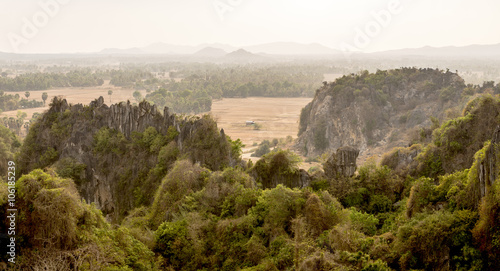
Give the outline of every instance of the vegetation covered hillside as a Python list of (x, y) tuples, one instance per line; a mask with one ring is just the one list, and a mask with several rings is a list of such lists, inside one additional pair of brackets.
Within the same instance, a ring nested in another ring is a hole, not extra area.
[[(421, 130), (421, 135), (411, 147), (395, 149), (385, 155), (380, 166), (372, 159), (357, 168), (355, 164), (336, 164), (345, 153), (347, 160), (355, 160), (359, 151), (353, 148), (342, 148), (319, 169), (308, 172), (298, 169), (299, 157), (289, 150), (275, 149), (254, 163), (240, 163), (241, 141), (228, 139), (209, 117), (186, 119), (169, 114), (167, 109), (162, 114), (147, 102), (136, 106), (122, 104), (106, 106), (100, 98), (88, 106), (67, 104), (64, 100), (54, 100), (49, 111), (38, 118), (20, 149), (14, 148), (7, 151), (17, 153), (15, 160), (21, 175), (16, 184), (19, 211), (18, 242), (20, 248), (18, 264), (9, 266), (14, 270), (179, 270), (500, 270), (500, 230), (500, 99), (498, 95), (482, 94), (460, 109), (461, 115), (440, 124), (436, 121)], [(2, 182), (0, 193), (0, 213), (7, 210), (7, 184)], [(455, 75), (429, 70), (438, 77), (449, 76), (451, 85), (461, 83)], [(17, 142), (12, 133), (0, 133), (3, 142)], [(105, 216), (112, 209), (119, 217), (110, 225)], [(8, 228), (8, 221), (2, 221), (0, 231)], [(332, 165), (343, 166), (341, 171), (332, 170)]]
[(219, 131), (214, 120), (208, 116), (183, 118), (169, 113), (166, 107), (163, 113), (145, 101), (136, 106), (124, 103), (107, 106), (101, 97), (88, 106), (67, 104), (66, 100), (54, 99), (48, 112), (39, 117), (38, 121), (32, 125), (17, 158), (18, 169), (20, 173), (25, 174), (36, 168), (53, 167), (60, 176), (73, 179), (77, 185), (78, 190), (87, 201), (95, 203), (106, 215), (112, 215), (113, 219), (118, 220), (134, 207), (151, 204), (152, 196), (170, 167), (178, 157), (188, 158), (211, 170), (216, 170), (238, 163), (238, 158), (232, 152), (230, 143), (223, 131)]
[(295, 147), (308, 156), (317, 156), (327, 151), (331, 151), (343, 146), (352, 146), (358, 148), (363, 154), (371, 149), (379, 147), (386, 151), (392, 147), (407, 143), (411, 129), (415, 132), (424, 127), (431, 126), (431, 117), (438, 121), (459, 116), (461, 110), (473, 94), (483, 92), (500, 93), (499, 85), (490, 87), (490, 81), (481, 86), (465, 85), (463, 79), (455, 73), (433, 69), (402, 68), (400, 69), (383, 71), (379, 70), (375, 73), (363, 72), (342, 77), (331, 83), (326, 83), (316, 93), (314, 100), (303, 109), (300, 117), (299, 138)]

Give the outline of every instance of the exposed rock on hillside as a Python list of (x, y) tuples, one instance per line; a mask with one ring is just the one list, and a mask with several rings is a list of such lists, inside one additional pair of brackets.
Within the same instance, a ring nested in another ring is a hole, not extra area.
[(308, 156), (320, 155), (326, 151), (331, 151), (343, 146), (352, 146), (360, 150), (360, 155), (375, 147), (382, 147), (384, 152), (395, 146), (402, 146), (407, 143), (407, 134), (409, 129), (430, 126), (430, 116), (443, 120), (446, 110), (458, 106), (462, 103), (462, 93), (465, 87), (464, 81), (455, 73), (431, 69), (402, 68), (397, 70), (381, 71), (371, 74), (366, 71), (356, 75), (345, 76), (331, 83), (325, 83), (323, 87), (317, 90), (315, 97), (301, 112), (299, 131), (299, 137), (296, 143), (296, 148)]
[(352, 177), (356, 170), (356, 160), (359, 154), (359, 150), (355, 149), (351, 147), (342, 147), (338, 149), (336, 153), (332, 154), (323, 166), (324, 171), (326, 176), (330, 178), (347, 177)]
[[(482, 95), (470, 101), (465, 108), (461, 117), (455, 118), (447, 121), (432, 132), (432, 142), (425, 147), (422, 152), (417, 158), (418, 165), (413, 173), (413, 167), (408, 173), (412, 175), (432, 177), (436, 179), (439, 175), (448, 174), (470, 168), (475, 160), (474, 155), (483, 148), (485, 141), (491, 140), (491, 137), (500, 121), (500, 98), (489, 95)], [(394, 163), (387, 163), (387, 165), (394, 169)]]
[(481, 161), (479, 161), (478, 169), (478, 173), (479, 187), (481, 198), (488, 194), (489, 191), (494, 184), (498, 177), (500, 169), (499, 165), (500, 163), (500, 126), (497, 126), (492, 138), (490, 145), (486, 151), (484, 159)]
[(221, 169), (225, 165), (233, 165), (235, 160), (231, 155), (231, 148), (224, 133), (218, 130), (215, 121), (208, 117), (180, 118), (172, 114), (165, 108), (162, 115), (154, 105), (144, 102), (136, 106), (126, 103), (115, 104), (110, 106), (105, 105), (101, 96), (87, 107), (81, 104), (69, 105), (66, 100), (54, 99), (50, 109), (31, 128), (18, 158), (19, 168), (23, 174), (35, 169), (54, 165), (63, 174), (74, 179), (83, 198), (88, 202), (94, 202), (105, 214), (109, 214), (116, 218), (125, 215), (128, 210), (144, 204), (150, 204), (153, 194), (169, 167), (179, 155), (184, 155), (194, 162), (213, 170)]
[(422, 145), (418, 144), (415, 144), (410, 147), (406, 148), (394, 148), (391, 152), (384, 154), (380, 165), (387, 166), (393, 170), (398, 174), (403, 177), (408, 174), (413, 175), (418, 165), (417, 157), (422, 151)]

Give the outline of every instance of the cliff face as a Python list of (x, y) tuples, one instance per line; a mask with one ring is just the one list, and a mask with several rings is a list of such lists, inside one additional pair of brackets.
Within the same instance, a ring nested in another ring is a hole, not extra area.
[(457, 74), (430, 69), (403, 68), (398, 70), (382, 71), (372, 74), (366, 72), (356, 75), (345, 76), (325, 85), (318, 90), (313, 101), (302, 110), (299, 129), (299, 137), (296, 143), (296, 148), (308, 156), (316, 156), (328, 151), (332, 151), (343, 146), (351, 146), (360, 150), (360, 156), (373, 149), (380, 148), (385, 152), (393, 147), (407, 145), (407, 135), (409, 129), (430, 126), (430, 117), (444, 118), (446, 110), (459, 105), (461, 94), (465, 86), (463, 81)]
[[(215, 121), (206, 117), (181, 118), (169, 113), (168, 108), (163, 109), (163, 114), (154, 106), (144, 101), (137, 106), (123, 103), (107, 106), (101, 96), (87, 107), (81, 104), (69, 105), (66, 100), (55, 99), (51, 107), (30, 130), (18, 160), (23, 174), (37, 167), (55, 166), (57, 169), (64, 165), (63, 171), (75, 175), (76, 169), (83, 169), (76, 173), (79, 193), (88, 202), (94, 202), (103, 212), (114, 218), (125, 215), (127, 211), (139, 205), (149, 204), (154, 192), (168, 169), (170, 163), (180, 155), (185, 155), (193, 161), (213, 170), (218, 170), (224, 165), (235, 164), (235, 159), (231, 157), (229, 144), (223, 131), (218, 131)], [(104, 142), (102, 147), (97, 144), (99, 140)], [(216, 156), (218, 159), (206, 159), (211, 156)]]
[(329, 178), (347, 177), (351, 177), (354, 175), (357, 168), (356, 164), (356, 160), (359, 154), (359, 150), (349, 147), (343, 147), (338, 149), (336, 153), (331, 155), (328, 159), (323, 166), (324, 171), (326, 176)]
[(491, 142), (488, 148), (485, 153), (484, 159), (480, 160), (478, 166), (478, 171), (479, 189), (481, 198), (488, 194), (490, 190), (493, 186), (497, 180), (500, 169), (500, 126), (497, 126), (493, 134)]

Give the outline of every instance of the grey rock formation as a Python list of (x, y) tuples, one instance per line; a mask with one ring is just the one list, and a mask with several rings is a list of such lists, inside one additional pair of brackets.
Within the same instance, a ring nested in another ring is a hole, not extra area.
[(413, 174), (416, 169), (418, 165), (417, 157), (422, 151), (421, 145), (413, 145), (408, 148), (397, 148), (391, 152), (387, 154), (385, 154), (381, 162), (381, 166), (387, 166), (391, 169), (397, 174), (403, 177), (409, 174)]
[[(262, 188), (268, 189), (274, 188), (280, 184), (290, 188), (303, 188), (309, 186), (311, 179), (308, 173), (303, 169), (301, 169), (296, 172), (292, 174), (273, 174), (269, 179), (261, 180)], [(252, 174), (254, 178), (259, 179), (259, 175)]]
[[(300, 119), (299, 136), (295, 145), (295, 149), (310, 157), (318, 156), (328, 151), (333, 151), (342, 146), (352, 146), (360, 150), (360, 156), (375, 148), (379, 148), (382, 154), (397, 146), (404, 146), (407, 142), (405, 135), (411, 129), (427, 127), (431, 125), (430, 115), (442, 120), (447, 109), (459, 105), (460, 99), (460, 91), (465, 86), (463, 80), (455, 73), (443, 73), (436, 70), (424, 69), (412, 71), (381, 71), (382, 83), (373, 83), (359, 75), (353, 75), (340, 78), (335, 82), (326, 84), (317, 91), (313, 100), (302, 111)], [(457, 90), (449, 100), (442, 100), (439, 95), (442, 87), (450, 87)], [(398, 79), (394, 79), (397, 73)]]
[[(117, 179), (119, 176), (111, 176), (106, 172), (99, 170), (99, 164), (105, 163), (111, 168), (116, 162), (117, 157), (111, 154), (101, 158), (92, 152), (95, 133), (102, 127), (108, 127), (117, 130), (129, 139), (134, 132), (143, 132), (150, 126), (154, 127), (159, 133), (166, 135), (170, 126), (175, 128), (179, 135), (174, 139), (180, 152), (186, 146), (186, 142), (196, 133), (197, 129), (205, 129), (201, 120), (196, 117), (182, 119), (173, 114), (169, 114), (169, 109), (165, 107), (162, 115), (155, 106), (143, 101), (137, 106), (124, 102), (107, 106), (104, 102), (104, 97), (100, 97), (86, 106), (81, 104), (71, 105), (64, 99), (55, 99), (48, 113), (49, 115), (54, 113), (62, 115), (66, 112), (73, 112), (72, 122), (68, 130), (70, 134), (58, 143), (47, 136), (52, 123), (46, 124), (44, 130), (38, 131), (37, 143), (53, 147), (59, 154), (59, 159), (70, 158), (86, 166), (82, 177), (83, 181), (78, 188), (81, 195), (87, 202), (94, 203), (107, 215), (113, 216), (118, 212), (123, 212), (133, 207), (130, 200), (124, 200), (124, 195), (119, 195), (120, 186), (128, 185)], [(221, 161), (216, 163), (232, 164), (229, 151), (219, 146), (227, 144), (225, 133), (220, 131), (220, 143), (216, 146), (207, 146), (203, 151), (216, 153)], [(137, 161), (131, 166), (132, 170), (131, 174), (136, 174), (139, 170), (153, 167), (156, 162), (156, 155), (143, 156), (143, 160)], [(204, 152), (194, 152), (189, 156), (195, 162), (204, 164)], [(227, 153), (227, 159), (222, 157)], [(130, 157), (135, 154), (126, 154)]]
[(337, 149), (337, 152), (332, 154), (323, 166), (325, 174), (328, 178), (351, 177), (354, 175), (357, 168), (356, 164), (356, 160), (359, 154), (359, 150), (351, 147), (342, 147)]
[(481, 198), (488, 194), (489, 191), (494, 184), (498, 177), (500, 168), (498, 167), (500, 162), (500, 126), (497, 126), (493, 134), (490, 146), (486, 151), (484, 159), (481, 160), (478, 165), (478, 174), (480, 194)]

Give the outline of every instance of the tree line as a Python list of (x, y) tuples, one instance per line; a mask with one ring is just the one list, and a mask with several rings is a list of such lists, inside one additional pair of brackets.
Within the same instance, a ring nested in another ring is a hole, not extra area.
[(105, 83), (103, 79), (90, 71), (81, 70), (79, 71), (72, 71), (65, 73), (45, 73), (41, 72), (21, 74), (12, 78), (6, 76), (0, 77), (0, 90), (9, 91), (47, 90), (46, 89), (61, 87), (88, 87), (99, 86)]

